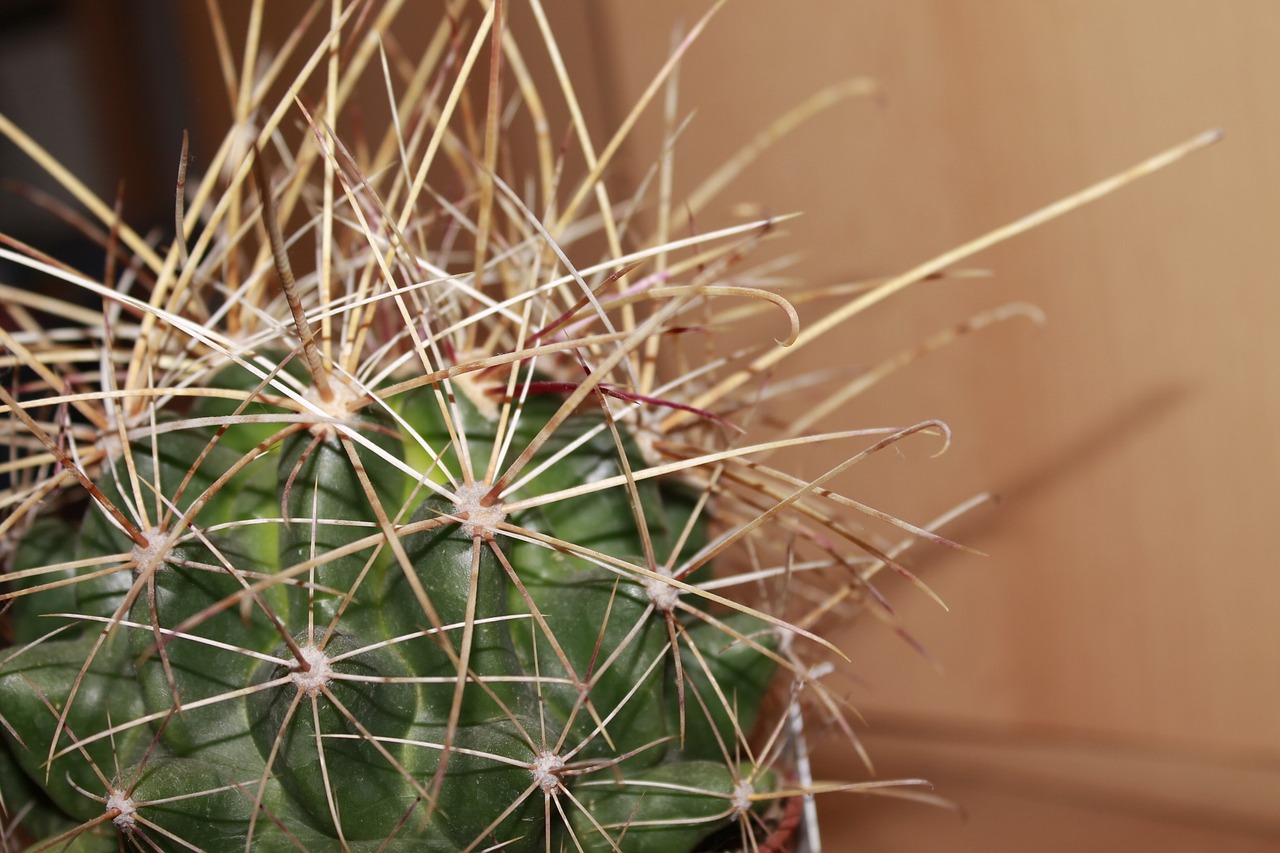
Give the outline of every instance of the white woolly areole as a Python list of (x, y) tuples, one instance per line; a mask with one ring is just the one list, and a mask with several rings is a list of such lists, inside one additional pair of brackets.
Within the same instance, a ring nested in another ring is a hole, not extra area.
[(545, 793), (550, 794), (557, 790), (560, 785), (560, 772), (565, 766), (565, 761), (558, 755), (550, 751), (542, 751), (537, 757), (531, 769), (535, 784)]
[(491, 538), (498, 524), (506, 519), (503, 502), (496, 502), (492, 505), (485, 505), (481, 503), (492, 487), (488, 484), (477, 482), (464, 484), (457, 490), (454, 511), (459, 516), (465, 514), (466, 518), (461, 523), (463, 531), (472, 536)]
[[(330, 374), (327, 381), (333, 398), (325, 402), (315, 384), (304, 389), (303, 398), (333, 420), (346, 420), (354, 414), (356, 403), (365, 396), (362, 392), (340, 375)], [(310, 428), (311, 434), (327, 437), (335, 432), (333, 424), (328, 423), (315, 423)]]
[(119, 828), (126, 831), (131, 830), (135, 827), (136, 823), (134, 816), (137, 810), (134, 800), (123, 791), (112, 789), (110, 795), (107, 799), (105, 805), (105, 812), (119, 811), (117, 815), (111, 821)]
[(730, 802), (736, 813), (743, 813), (749, 811), (752, 805), (751, 797), (754, 793), (754, 789), (750, 783), (744, 780), (736, 785), (730, 797)]
[(150, 528), (139, 531), (149, 544), (145, 547), (135, 545), (131, 552), (131, 556), (135, 564), (135, 572), (140, 573), (151, 570), (159, 570), (165, 566), (165, 560), (168, 550), (165, 546), (169, 537), (168, 532), (157, 528)]
[(304, 671), (299, 667), (292, 670), (290, 677), (297, 687), (311, 697), (315, 697), (321, 690), (334, 677), (334, 672), (327, 655), (320, 649), (313, 645), (308, 644), (300, 647), (302, 658), (309, 665), (309, 669)]
[(649, 599), (658, 610), (669, 613), (675, 609), (681, 591), (678, 587), (657, 578), (647, 578), (644, 584)]

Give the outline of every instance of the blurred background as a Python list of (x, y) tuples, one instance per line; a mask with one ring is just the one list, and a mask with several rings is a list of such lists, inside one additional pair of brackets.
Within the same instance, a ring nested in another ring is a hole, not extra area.
[[(1032, 302), (1048, 316), (1043, 326), (1015, 318), (910, 364), (824, 424), (907, 424), (936, 416), (955, 430), (954, 447), (938, 460), (925, 443), (869, 460), (837, 485), (845, 493), (919, 524), (985, 489), (1003, 497), (948, 529), (987, 558), (920, 550), (913, 565), (950, 606), (948, 613), (904, 583), (884, 588), (936, 665), (877, 623), (853, 622), (838, 639), (857, 675), (838, 687), (867, 717), (860, 730), (882, 776), (925, 776), (965, 814), (875, 798), (827, 799), (824, 830), (829, 850), (1064, 850), (1259, 851), (1280, 849), (1280, 569), (1269, 533), (1280, 509), (1280, 238), (1280, 51), (1280, 5), (1268, 0), (986, 0), (979, 2), (860, 0), (734, 0), (719, 13), (682, 65), (679, 109), (696, 115), (679, 142), (677, 187), (689, 189), (771, 121), (826, 84), (866, 75), (879, 82), (880, 97), (848, 100), (808, 122), (757, 162), (698, 219), (705, 230), (746, 202), (806, 214), (787, 226), (800, 273), (815, 281), (847, 281), (897, 273), (1213, 126), (1226, 130), (1225, 141), (1107, 199), (964, 263), (991, 276), (920, 284), (803, 353), (791, 367), (873, 364), (981, 311), (1011, 302)], [(173, 177), (183, 128), (191, 129), (196, 168), (228, 115), (202, 3), (191, 0), (0, 0), (0, 109), (111, 200), (122, 177), (131, 222), (171, 222)], [(711, 4), (705, 0), (561, 0), (546, 3), (599, 138), (616, 125), (665, 59), (676, 26), (690, 27)], [(66, 231), (6, 194), (0, 201), (0, 229), (56, 250)], [(838, 778), (858, 769), (856, 756), (823, 743), (818, 774)], [(0, 175), (41, 184), (20, 151), (0, 145)], [(219, 3), (234, 34), (248, 3)], [(265, 41), (282, 39), (297, 11), (283, 12)], [(405, 13), (431, 20), (437, 3), (420, 3)]]

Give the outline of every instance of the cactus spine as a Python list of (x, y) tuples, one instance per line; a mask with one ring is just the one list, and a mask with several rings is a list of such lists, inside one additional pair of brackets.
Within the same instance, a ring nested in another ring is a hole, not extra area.
[[(179, 189), (176, 239), (163, 256), (114, 220), (112, 272), (100, 283), (33, 253), (22, 261), (101, 300), (99, 319), (53, 299), (13, 293), (4, 398), (13, 456), (5, 504), (7, 646), (0, 655), (5, 745), (0, 762), (8, 848), (115, 850), (121, 841), (140, 849), (688, 850), (718, 830), (750, 845), (783, 785), (776, 715), (769, 743), (750, 739), (776, 669), (795, 666), (770, 602), (709, 585), (714, 557), (752, 534), (721, 475), (744, 457), (725, 418), (688, 403), (707, 375), (658, 379), (657, 350), (723, 296), (758, 295), (719, 281), (770, 224), (763, 221), (692, 239), (684, 251), (660, 241), (625, 252), (635, 233), (598, 183), (607, 163), (592, 149), (595, 170), (567, 195), (545, 131), (532, 201), (513, 190), (525, 177), (497, 174), (510, 74), (536, 127), (545, 121), (497, 2), (480, 9), (469, 44), (437, 40), (407, 85), (414, 98), (374, 155), (353, 153), (334, 133), (346, 87), (368, 67), (386, 24), (336, 3), (333, 28), (303, 61), (330, 74), (318, 107), (273, 112), (262, 98), (279, 66), (258, 67), (236, 95), (238, 122), (190, 199)], [(611, 244), (602, 262), (569, 257), (591, 216)], [(457, 108), (476, 88), (488, 108), (472, 123)], [(29, 309), (53, 318), (35, 330)], [(490, 75), (475, 60), (487, 45)]]
[[(236, 122), (189, 196), (182, 161), (174, 240), (161, 252), (64, 175), (63, 179), (110, 232), (108, 274), (98, 281), (31, 250), (0, 252), (101, 302), (100, 314), (48, 296), (4, 288), (2, 408), (7, 418), (3, 533), (6, 647), (0, 649), (0, 782), (4, 849), (671, 851), (761, 848), (779, 802), (825, 790), (911, 790), (919, 781), (815, 784), (794, 749), (805, 697), (844, 726), (840, 703), (818, 681), (830, 644), (808, 630), (843, 601), (889, 613), (869, 583), (884, 566), (905, 572), (888, 546), (839, 515), (850, 509), (944, 545), (947, 540), (831, 492), (826, 484), (857, 461), (916, 433), (947, 437), (941, 423), (825, 434), (748, 437), (765, 382), (784, 351), (768, 340), (738, 352), (714, 340), (718, 324), (775, 309), (790, 327), (784, 344), (806, 343), (877, 300), (1035, 222), (1029, 220), (893, 280), (800, 336), (796, 310), (781, 296), (737, 282), (746, 253), (777, 224), (768, 219), (680, 239), (642, 239), (632, 214), (649, 189), (620, 202), (604, 184), (617, 146), (590, 140), (561, 77), (586, 175), (573, 179), (499, 2), (457, 3), (416, 66), (383, 81), (402, 100), (385, 136), (344, 145), (341, 117), (357, 79), (384, 74), (378, 56), (398, 4), (335, 3), (328, 33), (308, 49), (290, 40), (278, 62), (223, 56), (247, 76), (229, 83)], [(768, 465), (764, 456), (789, 444), (857, 446), (823, 477), (807, 482)], [(523, 172), (510, 155), (517, 127), (528, 129), (539, 159)], [(530, 0), (548, 53), (560, 55), (537, 2)], [(692, 38), (678, 48), (639, 107), (657, 92)], [(4, 121), (3, 130), (40, 161), (48, 156)], [(810, 587), (808, 577), (830, 569), (837, 583)], [(280, 77), (289, 59), (302, 65), (296, 79)], [(598, 234), (604, 251), (578, 246)], [(836, 94), (870, 92), (860, 81)]]

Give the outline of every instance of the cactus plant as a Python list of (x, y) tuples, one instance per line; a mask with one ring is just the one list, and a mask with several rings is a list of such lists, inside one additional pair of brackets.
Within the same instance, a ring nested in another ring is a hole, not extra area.
[[(948, 540), (832, 492), (824, 484), (861, 459), (918, 432), (947, 438), (943, 424), (747, 439), (767, 376), (784, 351), (773, 340), (728, 352), (711, 335), (720, 322), (776, 309), (790, 345), (799, 337), (797, 313), (783, 297), (728, 278), (778, 221), (764, 220), (675, 240), (665, 225), (643, 240), (632, 200), (612, 199), (604, 181), (617, 145), (593, 143), (560, 74), (586, 173), (571, 180), (499, 0), (450, 21), (402, 79), (375, 60), (395, 8), (335, 3), (328, 33), (308, 50), (292, 39), (274, 62), (223, 56), (247, 75), (229, 83), (236, 122), (188, 199), (183, 147), (174, 240), (161, 251), (55, 168), (107, 228), (108, 270), (100, 282), (24, 246), (0, 252), (101, 302), (100, 313), (41, 294), (6, 289), (3, 335), (9, 482), (3, 496), (7, 648), (0, 649), (0, 779), (6, 849), (403, 850), (759, 850), (780, 801), (825, 790), (912, 790), (919, 780), (814, 783), (797, 753), (802, 695), (839, 720), (842, 706), (817, 680), (831, 644), (809, 630), (841, 598), (884, 610), (869, 581), (881, 567), (906, 572), (888, 547), (838, 514), (849, 508), (937, 543)], [(402, 93), (395, 120), (378, 144), (343, 144), (341, 110), (366, 72)], [(763, 457), (786, 446), (861, 442), (823, 477), (806, 481), (767, 465)], [(540, 157), (527, 174), (502, 141), (525, 121)], [(941, 258), (879, 288), (865, 305), (964, 256)], [(827, 568), (840, 574), (817, 604), (801, 582)], [(658, 91), (693, 36), (681, 43), (633, 115)], [(555, 40), (535, 0), (541, 42), (559, 66)], [(5, 120), (3, 130), (42, 162), (48, 156)], [(804, 343), (860, 310), (857, 303), (807, 334)], [(314, 75), (324, 86), (314, 99), (297, 96)], [(294, 80), (279, 79), (288, 57), (302, 61)]]

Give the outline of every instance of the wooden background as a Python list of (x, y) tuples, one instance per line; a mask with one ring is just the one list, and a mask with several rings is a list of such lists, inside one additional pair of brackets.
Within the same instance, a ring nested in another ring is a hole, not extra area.
[[(947, 614), (903, 584), (891, 591), (914, 632), (941, 662), (942, 674), (876, 623), (852, 624), (844, 637), (860, 680), (848, 693), (868, 718), (867, 742), (885, 774), (926, 775), (967, 810), (968, 819), (880, 800), (828, 804), (828, 830), (842, 827), (835, 849), (1262, 850), (1280, 842), (1280, 581), (1271, 534), (1280, 505), (1280, 400), (1274, 372), (1280, 364), (1280, 247), (1279, 4), (1156, 0), (787, 3), (737, 0), (720, 13), (683, 68), (681, 102), (699, 112), (680, 150), (686, 176), (716, 164), (771, 118), (827, 82), (868, 73), (883, 86), (883, 104), (851, 101), (803, 128), (753, 169), (726, 200), (766, 200), (774, 209), (807, 211), (793, 229), (812, 277), (840, 279), (898, 272), (1210, 127), (1225, 128), (1225, 142), (1106, 200), (970, 261), (996, 278), (923, 286), (873, 311), (802, 358), (806, 365), (874, 361), (984, 307), (1026, 300), (1047, 313), (1043, 327), (1015, 320), (969, 338), (899, 373), (841, 415), (842, 423), (909, 423), (935, 415), (955, 428), (956, 446), (940, 460), (888, 456), (841, 484), (854, 496), (919, 522), (982, 488), (1006, 500), (956, 531), (991, 557), (924, 560), (925, 576), (952, 608)], [(634, 97), (657, 65), (673, 19), (691, 23), (706, 5), (667, 0), (648, 4), (610, 3), (598, 16), (622, 104)], [(845, 753), (822, 761), (823, 774), (836, 776), (856, 760)]]
[[(697, 112), (679, 147), (680, 183), (687, 188), (768, 122), (823, 85), (862, 74), (880, 81), (882, 99), (847, 102), (803, 127), (757, 164), (698, 221), (706, 229), (743, 201), (806, 215), (790, 224), (788, 245), (807, 253), (799, 269), (816, 281), (894, 274), (1212, 126), (1226, 129), (1225, 141), (1164, 173), (965, 264), (994, 271), (990, 278), (918, 286), (797, 357), (798, 368), (872, 363), (976, 312), (1017, 300), (1040, 306), (1048, 323), (1005, 322), (912, 365), (848, 406), (827, 424), (878, 425), (941, 417), (955, 429), (956, 445), (939, 460), (922, 444), (875, 459), (838, 484), (846, 493), (921, 523), (982, 489), (1004, 497), (951, 531), (989, 558), (920, 552), (918, 566), (951, 607), (947, 613), (903, 584), (886, 587), (904, 618), (941, 664), (941, 673), (879, 625), (852, 623), (841, 638), (858, 676), (840, 687), (868, 718), (862, 731), (883, 775), (927, 776), (968, 815), (877, 799), (826, 800), (827, 850), (1274, 850), (1280, 842), (1280, 580), (1271, 535), (1280, 503), (1280, 397), (1271, 371), (1280, 366), (1280, 105), (1280, 4), (1267, 0), (735, 0), (719, 12), (681, 71), (682, 109)], [(155, 143), (187, 125), (221, 135), (223, 99), (212, 64), (202, 3), (121, 2), (110, 15), (94, 0), (67, 1), (81, 49), (86, 126), (132, 114), (112, 135), (80, 149), (113, 195), (113, 174), (135, 174), (131, 199), (169, 197), (170, 165), (156, 171)], [(677, 20), (691, 27), (710, 0), (559, 0), (549, 3), (596, 129), (611, 129), (663, 61)], [(824, 751), (819, 770), (830, 778), (859, 772), (852, 753)], [(148, 55), (169, 74), (137, 69)], [(431, 15), (436, 3), (411, 4), (411, 14)], [(27, 88), (53, 84), (28, 72)], [(142, 104), (153, 85), (170, 93)], [(224, 2), (230, 20), (244, 4)]]
[[(926, 775), (967, 810), (969, 819), (876, 799), (828, 804), (828, 844), (838, 850), (1265, 850), (1280, 844), (1280, 575), (1271, 536), (1280, 504), (1280, 397), (1273, 371), (1280, 366), (1280, 124), (1275, 89), (1280, 77), (1280, 3), (1194, 0), (914, 2), (736, 0), (720, 12), (682, 69), (682, 104), (698, 113), (679, 150), (686, 181), (725, 158), (767, 121), (827, 82), (867, 74), (881, 82), (884, 103), (848, 102), (798, 131), (745, 177), (725, 201), (766, 201), (773, 210), (807, 212), (791, 229), (812, 277), (838, 280), (898, 272), (1210, 127), (1225, 128), (1224, 142), (1123, 192), (968, 262), (995, 271), (995, 278), (921, 287), (876, 309), (799, 359), (807, 366), (871, 362), (981, 309), (1024, 299), (1045, 310), (1046, 325), (1010, 320), (905, 369), (840, 414), (841, 423), (907, 423), (939, 416), (956, 430), (956, 446), (936, 461), (923, 450), (883, 458), (841, 483), (849, 494), (918, 522), (983, 488), (1005, 498), (955, 531), (990, 557), (922, 560), (926, 578), (952, 608), (949, 614), (903, 584), (890, 591), (915, 633), (941, 661), (942, 674), (876, 623), (852, 624), (844, 638), (860, 680), (848, 693), (868, 717), (867, 742), (885, 774)], [(708, 2), (605, 3), (595, 10), (620, 104), (628, 104), (658, 66), (675, 19), (689, 27)], [(829, 777), (857, 764), (844, 753), (821, 762)]]

